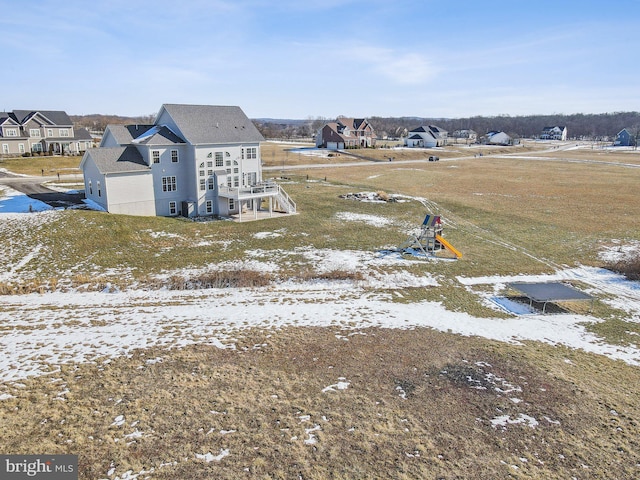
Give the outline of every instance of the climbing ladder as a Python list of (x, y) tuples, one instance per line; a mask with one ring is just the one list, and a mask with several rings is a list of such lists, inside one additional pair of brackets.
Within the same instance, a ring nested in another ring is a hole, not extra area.
[(434, 256), (436, 252), (444, 248), (448, 250), (458, 258), (462, 258), (462, 253), (454, 247), (446, 240), (442, 236), (442, 226), (441, 217), (438, 215), (427, 214), (421, 226), (419, 235), (412, 235), (397, 248), (401, 253), (414, 254), (417, 252), (427, 257)]

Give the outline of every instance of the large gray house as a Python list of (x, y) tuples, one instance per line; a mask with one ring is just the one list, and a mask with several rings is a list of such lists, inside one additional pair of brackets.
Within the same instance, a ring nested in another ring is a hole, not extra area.
[(92, 137), (85, 128), (74, 128), (72, 121), (65, 111), (25, 110), (14, 110), (10, 112), (0, 112), (0, 141), (1, 147), (0, 154), (5, 156), (12, 155), (36, 154), (44, 152), (54, 154), (77, 154), (85, 151), (92, 147), (93, 143)]
[(265, 139), (238, 106), (221, 106), (166, 104), (161, 107), (153, 125), (111, 125), (106, 128), (100, 147), (86, 152), (80, 164), (84, 177), (86, 198), (112, 213), (153, 216), (211, 216), (254, 215), (257, 219), (259, 211), (295, 213), (296, 206), (283, 189), (273, 181), (263, 182), (260, 149), (260, 143)]

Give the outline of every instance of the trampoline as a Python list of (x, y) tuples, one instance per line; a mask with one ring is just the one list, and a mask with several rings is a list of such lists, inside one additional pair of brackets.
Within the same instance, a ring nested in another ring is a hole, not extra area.
[(547, 304), (551, 302), (587, 300), (593, 302), (593, 297), (583, 292), (568, 285), (558, 282), (536, 283), (525, 283), (516, 282), (507, 284), (509, 287), (525, 295), (529, 300), (530, 308), (534, 302), (543, 304), (543, 313), (545, 313)]

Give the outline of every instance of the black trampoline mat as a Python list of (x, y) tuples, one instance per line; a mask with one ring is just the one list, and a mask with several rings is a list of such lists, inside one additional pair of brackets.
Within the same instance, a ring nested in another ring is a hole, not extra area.
[(537, 283), (525, 283), (515, 282), (507, 284), (509, 287), (522, 293), (535, 302), (550, 302), (566, 300), (591, 300), (594, 298), (583, 292), (565, 284), (557, 282)]

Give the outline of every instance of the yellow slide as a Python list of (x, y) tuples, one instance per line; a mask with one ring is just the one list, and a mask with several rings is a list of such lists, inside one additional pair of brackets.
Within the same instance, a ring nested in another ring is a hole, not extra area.
[(463, 254), (459, 251), (440, 235), (435, 235), (435, 239), (439, 242), (447, 249), (453, 253), (457, 258), (461, 258)]

